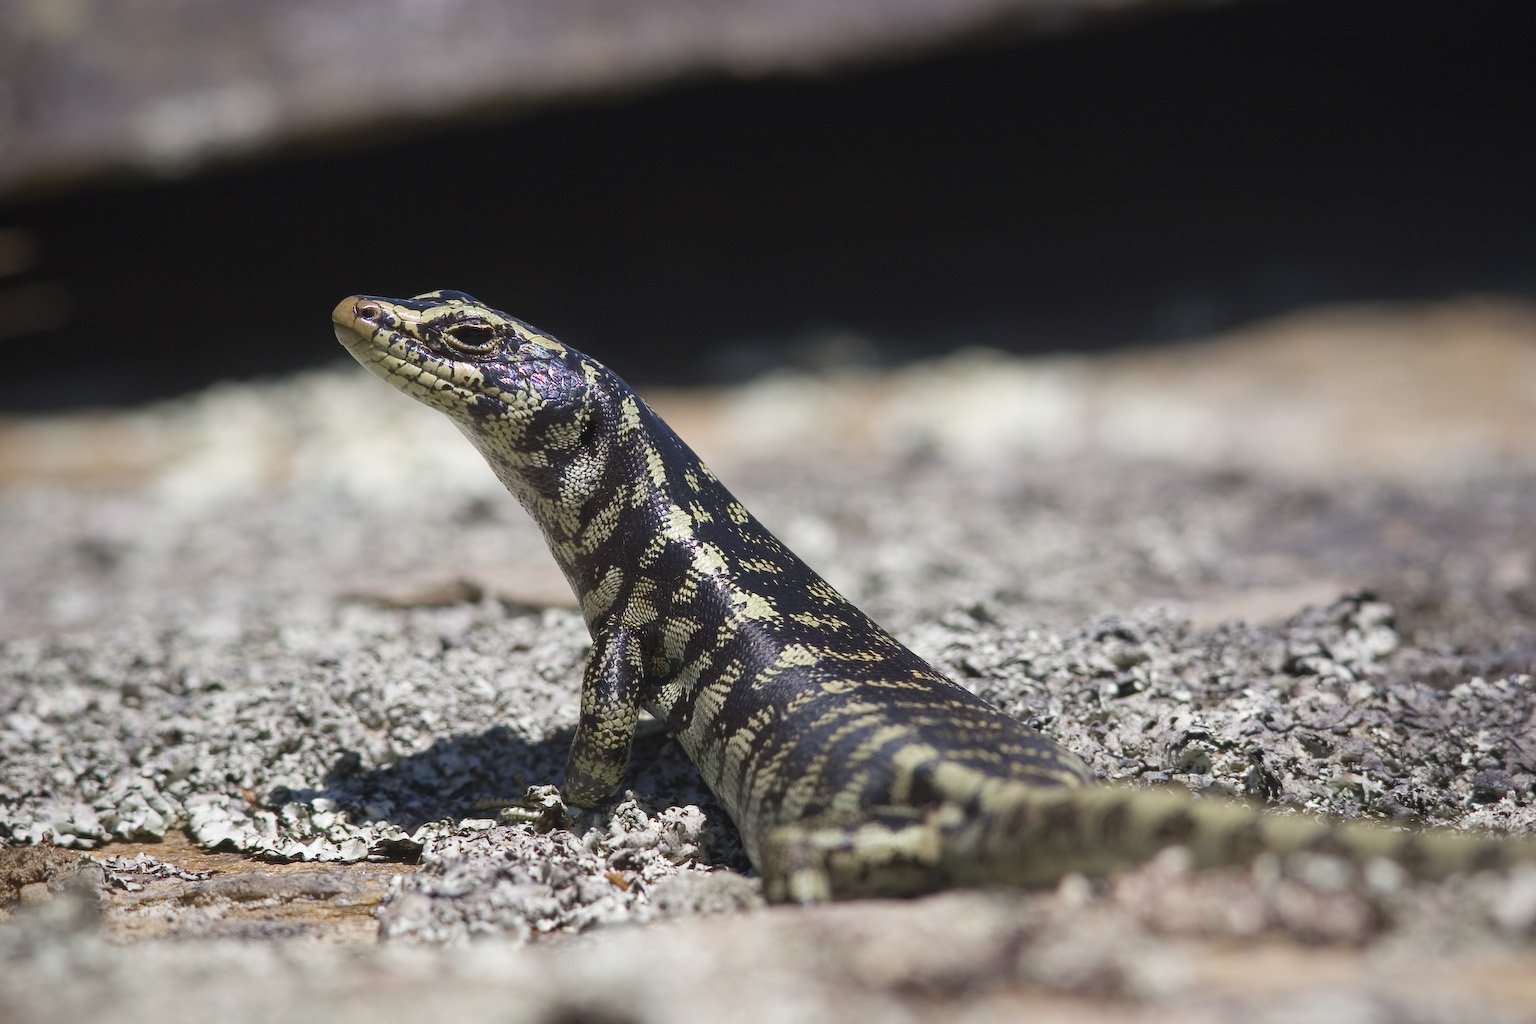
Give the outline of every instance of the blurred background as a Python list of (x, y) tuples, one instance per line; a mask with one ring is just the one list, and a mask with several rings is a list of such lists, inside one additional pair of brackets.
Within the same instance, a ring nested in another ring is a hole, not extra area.
[[(0, 846), (57, 834), (78, 845), (178, 828), (234, 863), (320, 833), (341, 856), (333, 781), (380, 777), (387, 806), (451, 819), (470, 800), (558, 777), (587, 642), (574, 600), (536, 529), (446, 419), (362, 372), (335, 343), (328, 313), (347, 294), (463, 289), (591, 353), (627, 376), (783, 541), (870, 614), (968, 684), (1028, 676), (1049, 702), (1004, 706), (1041, 724), (1110, 773), (1272, 795), (1323, 808), (1536, 831), (1531, 689), (1536, 652), (1536, 4), (1507, 0), (0, 0)], [(1164, 986), (1162, 909), (1121, 920), (1089, 914), (1072, 886), (1065, 913), (1089, 927), (1030, 998), (1126, 989), (1171, 1020), (1308, 1018), (1321, 996), (1313, 963), (1288, 968), (1307, 1002), (1275, 1003), (1286, 970), (1267, 938), (1248, 961), (1225, 939), (1182, 991)], [(42, 950), (0, 978), (0, 1019), (123, 1020), (124, 984), (166, 1009), (208, 1016), (186, 979), (227, 977), (228, 954), (188, 941), (162, 962), (95, 942), (73, 959), (0, 924), (0, 950)], [(1382, 975), (1337, 968), (1343, 945), (1318, 946), (1354, 1008), (1399, 999), (1369, 1019), (1485, 1019), (1454, 993), (1530, 993), (1531, 965), (1431, 914), (1421, 958)], [(172, 887), (140, 916), (182, 935), (294, 936), (290, 902), (232, 896), (273, 927)], [(665, 978), (666, 1013), (738, 994), (734, 933), (710, 932), (689, 955), (699, 982)], [(317, 993), (255, 960), (254, 984), (302, 1001), (270, 1019), (315, 1019)], [(944, 1004), (901, 971), (895, 1013), (828, 1013), (824, 1019), (916, 1018)], [(676, 750), (660, 759), (657, 807), (695, 801), (693, 772)], [(32, 985), (46, 1013), (6, 1015), (6, 979), (32, 979), (34, 963), (70, 982)], [(1332, 891), (1296, 905), (1308, 943), (1343, 921)], [(926, 964), (939, 931), (870, 926), (919, 945), (880, 962)], [(1261, 920), (1218, 881), (1211, 920)], [(575, 1020), (577, 1003), (543, 1012), (518, 991), (497, 1011)], [(330, 902), (308, 901), (316, 935), (342, 926)], [(1209, 1001), (1216, 976), (1263, 1006)], [(323, 992), (366, 991), (361, 959)], [(1491, 958), (1459, 969), (1446, 950), (1458, 942)], [(818, 974), (773, 984), (817, 999)], [(985, 982), (986, 1008), (1027, 1005)], [(390, 959), (388, 999), (415, 991)], [(432, 968), (453, 993), (493, 991)], [(252, 823), (282, 807), (283, 836)], [(70, 1012), (95, 991), (106, 1010)], [(814, 925), (796, 951), (829, 941)]]
[(1246, 0), (739, 0), (392, 0), (170, 0), (10, 0), (0, 7), (0, 345), (9, 357), (0, 382), (0, 410), (14, 412), (122, 405), (336, 360), (326, 313), (352, 291), (402, 295), (446, 286), (469, 291), (600, 356), (640, 384), (740, 381), (773, 366), (883, 365), (975, 344), (1019, 352), (1108, 349), (1203, 336), (1323, 304), (1497, 296), (1536, 299), (1536, 12), (1522, 0)]

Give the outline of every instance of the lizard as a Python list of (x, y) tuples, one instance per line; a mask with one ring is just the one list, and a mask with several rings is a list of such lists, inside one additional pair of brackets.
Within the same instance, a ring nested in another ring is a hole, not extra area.
[(1275, 814), (1252, 804), (1197, 798), (1182, 789), (1099, 785), (1081, 759), (942, 674), (871, 620), (785, 546), (736, 499), (679, 436), (610, 368), (549, 335), (462, 292), (440, 290), (402, 300), (357, 294), (332, 311), (336, 337), (358, 362), (402, 392), (449, 416), (535, 521), (574, 592), (592, 638), (561, 796), (576, 807), (598, 807), (622, 785), (641, 711), (648, 711), (675, 738), (735, 824), (769, 901), (815, 902), (844, 898), (912, 895), (948, 887), (1046, 885), (1069, 873), (1101, 874), (1137, 863), (1170, 846), (1186, 847), (1195, 866), (1235, 863), (1266, 853), (1321, 851), (1363, 862), (1379, 855), (1425, 877), (1536, 860), (1536, 840), (1393, 829), (1377, 824)]

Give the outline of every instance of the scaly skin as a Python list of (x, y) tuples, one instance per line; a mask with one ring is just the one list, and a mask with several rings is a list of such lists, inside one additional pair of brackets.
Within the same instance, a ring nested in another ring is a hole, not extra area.
[(1386, 856), (1425, 876), (1536, 858), (1536, 842), (1393, 831), (1373, 826), (1269, 815), (1246, 805), (1193, 799), (1179, 792), (1091, 786), (1082, 761), (940, 674), (849, 603), (760, 524), (625, 382), (597, 361), (462, 293), (441, 290), (405, 300), (356, 295), (332, 313), (338, 339), (369, 371), (452, 418), (537, 523), (576, 594), (593, 639), (563, 794), (569, 802), (589, 807), (609, 797), (623, 780), (639, 710), (651, 712), (674, 735), (733, 819), (771, 900), (804, 900), (915, 893), (954, 885), (1043, 884), (1071, 871), (1102, 872), (1141, 860), (1167, 845), (1188, 846), (1197, 864), (1226, 863), (1265, 851), (1324, 850), (1356, 857)]

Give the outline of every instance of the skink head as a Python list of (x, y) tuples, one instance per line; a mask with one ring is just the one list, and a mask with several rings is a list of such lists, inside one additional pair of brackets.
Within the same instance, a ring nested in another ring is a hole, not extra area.
[(405, 300), (356, 295), (342, 301), (331, 314), (338, 339), (366, 368), (414, 397), (456, 418), (529, 414), (549, 404), (566, 402), (585, 386), (584, 363), (589, 361), (537, 330), (460, 292), (434, 291)]
[(556, 484), (562, 467), (603, 437), (604, 420), (617, 408), (618, 396), (628, 388), (602, 365), (524, 323), (457, 291), (434, 291), (405, 300), (362, 295), (345, 298), (332, 313), (337, 338), (360, 363), (398, 389), (449, 415), (485, 454), (504, 481), (522, 497)]

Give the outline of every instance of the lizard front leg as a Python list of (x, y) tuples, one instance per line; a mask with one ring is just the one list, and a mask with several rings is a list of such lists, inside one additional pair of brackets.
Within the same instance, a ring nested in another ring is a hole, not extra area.
[(643, 674), (643, 661), (634, 631), (616, 626), (597, 635), (584, 675), (577, 728), (570, 750), (562, 796), (569, 803), (590, 807), (602, 802), (616, 790), (625, 776), (639, 713), (639, 695)]

